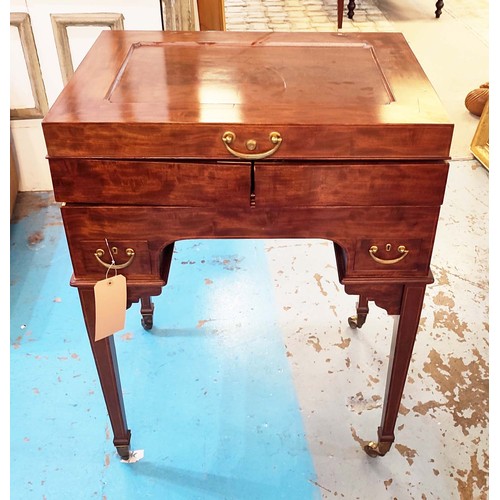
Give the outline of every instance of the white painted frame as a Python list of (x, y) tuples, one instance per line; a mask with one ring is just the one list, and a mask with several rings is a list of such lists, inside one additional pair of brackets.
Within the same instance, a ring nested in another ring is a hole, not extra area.
[(65, 14), (51, 14), (51, 19), (62, 78), (65, 86), (74, 73), (74, 69), (68, 35), (67, 28), (71, 26), (77, 26), (81, 27), (90, 26), (99, 26), (108, 27), (113, 30), (123, 30), (124, 26), (123, 22), (124, 18), (121, 13), (69, 13)]
[(25, 12), (15, 12), (10, 14), (10, 25), (18, 29), (20, 40), (24, 56), (31, 88), (35, 105), (31, 108), (10, 108), (10, 120), (17, 120), (39, 118), (43, 118), (48, 110), (48, 102), (42, 75), (37, 51), (32, 29), (30, 15)]

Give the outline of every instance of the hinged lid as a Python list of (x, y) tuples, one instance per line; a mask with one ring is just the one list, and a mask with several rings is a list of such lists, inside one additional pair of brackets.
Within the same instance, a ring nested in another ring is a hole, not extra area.
[(302, 33), (154, 32), (108, 31), (102, 33), (44, 120), (43, 126), (50, 157), (233, 159), (237, 156), (247, 159), (361, 159), (448, 158), (453, 129), (436, 94), (402, 35), (397, 33)]

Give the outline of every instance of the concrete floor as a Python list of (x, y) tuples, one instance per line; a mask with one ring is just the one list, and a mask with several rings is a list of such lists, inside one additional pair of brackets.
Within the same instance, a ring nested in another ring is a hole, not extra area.
[[(345, 295), (338, 281), (331, 244), (321, 240), (263, 240), (187, 241), (177, 244), (170, 279), (161, 296), (155, 299), (155, 327), (148, 333), (141, 328), (137, 304), (128, 311), (126, 328), (115, 335), (133, 449), (144, 450), (144, 458), (133, 465), (121, 463), (114, 450), (108, 421), (75, 290), (68, 286), (71, 268), (58, 208), (50, 193), (20, 193), (11, 225), (11, 342), (10, 346), (11, 406), (11, 464), (10, 495), (12, 499), (235, 499), (487, 499), (489, 490), (488, 413), (489, 338), (488, 211), (489, 173), (469, 154), (467, 137), (469, 115), (455, 123), (464, 132), (454, 139), (457, 154), (451, 164), (449, 182), (436, 239), (433, 263), (435, 283), (428, 287), (413, 360), (399, 417), (396, 443), (385, 457), (371, 460), (362, 450), (362, 444), (377, 437), (393, 319), (372, 304), (367, 322), (359, 331), (350, 330), (346, 318), (353, 313), (357, 298)], [(455, 14), (450, 9), (461, 2), (448, 0), (439, 23)], [(363, 2), (359, 2), (355, 18), (360, 24)], [(459, 116), (459, 102), (449, 108)]]

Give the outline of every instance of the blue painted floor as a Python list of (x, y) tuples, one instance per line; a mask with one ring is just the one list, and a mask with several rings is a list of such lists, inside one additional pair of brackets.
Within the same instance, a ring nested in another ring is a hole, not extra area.
[(489, 395), (488, 174), (475, 160), (452, 163), (435, 243), (432, 267), (436, 281), (427, 288), (419, 330), (398, 419), (395, 445), (384, 458), (369, 458), (362, 447), (375, 437), (381, 416), (393, 320), (372, 302), (364, 328), (352, 331), (346, 319), (354, 313), (357, 297), (345, 294), (338, 280), (331, 242), (320, 240), (251, 240), (187, 241), (177, 244), (168, 284), (155, 302), (155, 326), (150, 332), (142, 330), (138, 304), (128, 310), (126, 328), (114, 335), (133, 450), (144, 450), (144, 458), (135, 464), (121, 463), (117, 455), (76, 292), (69, 284), (71, 266), (57, 203), (46, 193), (20, 193), (11, 227), (10, 452), (10, 498), (14, 500), (242, 499), (345, 500), (463, 500), (487, 498), (489, 491)]
[(112, 443), (112, 435), (83, 320), (76, 290), (69, 286), (71, 265), (58, 209), (48, 193), (21, 194), (11, 226), (11, 342), (10, 346), (11, 386), (11, 470), (10, 487), (11, 499), (109, 499), (320, 499), (313, 462), (308, 449), (301, 414), (277, 317), (274, 295), (263, 242), (251, 240), (187, 241), (177, 244), (168, 284), (160, 297), (155, 298), (154, 328), (148, 332), (142, 329), (137, 303), (127, 311), (126, 329), (115, 334), (128, 425), (132, 432), (132, 450), (144, 450), (144, 458), (133, 464), (121, 463)]

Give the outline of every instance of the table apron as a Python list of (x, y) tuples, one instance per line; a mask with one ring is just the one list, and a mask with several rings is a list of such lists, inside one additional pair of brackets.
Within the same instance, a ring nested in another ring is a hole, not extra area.
[(195, 207), (100, 206), (65, 205), (61, 209), (71, 255), (75, 277), (100, 279), (106, 270), (95, 256), (97, 249), (103, 250), (103, 260), (109, 259), (105, 241), (113, 247), (120, 265), (129, 261), (130, 248), (134, 251), (133, 262), (119, 271), (131, 279), (140, 280), (162, 279), (165, 249), (176, 241), (192, 239), (233, 239), (318, 238), (332, 241), (342, 248), (345, 260), (345, 273), (346, 277), (428, 276), (435, 232), (439, 214), (439, 207), (323, 207), (319, 208), (289, 207), (281, 209), (246, 208), (242, 209), (207, 209)]

